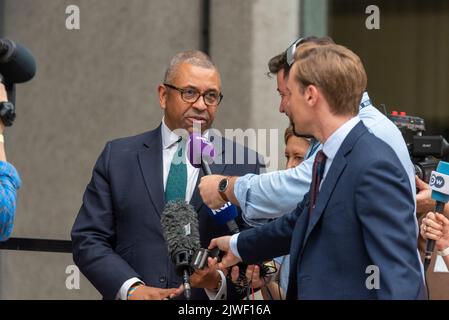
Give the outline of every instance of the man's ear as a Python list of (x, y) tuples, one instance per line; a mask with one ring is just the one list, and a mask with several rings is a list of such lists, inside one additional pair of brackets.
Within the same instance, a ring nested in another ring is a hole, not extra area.
[(316, 105), (319, 96), (319, 92), (316, 86), (312, 85), (308, 85), (305, 91), (305, 98), (307, 102), (310, 106), (312, 106)]
[(160, 107), (165, 110), (166, 106), (167, 94), (167, 90), (165, 86), (163, 85), (159, 85), (158, 88), (158, 93), (159, 97)]

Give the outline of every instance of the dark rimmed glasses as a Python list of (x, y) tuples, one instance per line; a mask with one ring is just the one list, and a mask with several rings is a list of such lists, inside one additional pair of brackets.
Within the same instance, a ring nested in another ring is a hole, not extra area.
[(196, 103), (202, 95), (204, 102), (207, 106), (218, 106), (223, 98), (223, 94), (215, 90), (208, 90), (202, 93), (197, 89), (193, 87), (183, 88), (179, 88), (174, 86), (170, 84), (164, 83), (164, 86), (179, 91), (183, 100), (188, 103)]

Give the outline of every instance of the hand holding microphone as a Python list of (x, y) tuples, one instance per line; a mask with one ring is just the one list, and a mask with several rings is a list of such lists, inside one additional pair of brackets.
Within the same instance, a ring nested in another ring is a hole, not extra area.
[[(436, 201), (435, 211), (438, 215), (444, 213), (444, 206), (449, 200), (449, 163), (440, 161), (436, 171), (433, 171), (430, 180), (429, 185), (432, 190), (432, 199)], [(437, 221), (435, 216), (435, 221), (424, 219), (421, 228), (421, 234), (427, 238), (424, 262), (424, 269), (427, 270), (430, 264), (436, 241), (435, 237), (442, 236), (440, 228), (435, 224), (433, 222)], [(436, 235), (432, 233), (434, 227), (438, 233)], [(429, 218), (433, 218), (433, 216), (428, 214)]]
[(236, 264), (242, 261), (241, 260), (233, 254), (230, 248), (230, 244), (231, 236), (224, 236), (222, 237), (212, 239), (209, 245), (208, 250), (212, 250), (218, 246), (219, 250), (225, 253), (222, 257), (220, 262), (218, 263), (218, 267), (223, 270)]
[(444, 215), (432, 212), (429, 212), (426, 216), (422, 221), (420, 228), (420, 232), (424, 239), (429, 240), (435, 240), (435, 246), (438, 251), (442, 251), (449, 247), (449, 220)]

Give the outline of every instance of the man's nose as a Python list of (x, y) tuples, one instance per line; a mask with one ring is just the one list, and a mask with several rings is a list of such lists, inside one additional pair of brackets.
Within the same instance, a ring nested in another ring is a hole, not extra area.
[(203, 111), (207, 109), (208, 107), (205, 102), (204, 99), (204, 95), (202, 96), (200, 96), (197, 100), (192, 106), (196, 109)]
[(279, 106), (279, 112), (281, 113), (285, 113), (285, 109), (284, 104), (282, 101)]

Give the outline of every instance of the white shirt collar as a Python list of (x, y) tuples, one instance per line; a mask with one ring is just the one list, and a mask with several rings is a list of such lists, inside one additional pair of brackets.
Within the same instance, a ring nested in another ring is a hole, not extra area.
[(165, 149), (169, 148), (175, 144), (179, 140), (179, 136), (177, 135), (172, 131), (171, 131), (165, 123), (165, 116), (162, 120), (161, 130), (162, 138), (162, 143), (163, 149)]
[[(179, 136), (169, 129), (165, 122), (165, 116), (162, 120), (161, 129), (162, 139), (162, 143), (163, 149), (166, 149), (171, 147), (176, 143), (178, 142), (179, 138)], [(204, 138), (208, 139), (209, 137), (209, 130), (205, 130), (202, 135)]]
[(349, 133), (357, 124), (361, 119), (357, 116), (356, 116), (349, 120), (336, 130), (326, 141), (323, 146), (323, 151), (329, 160), (333, 160), (335, 156), (346, 137)]

